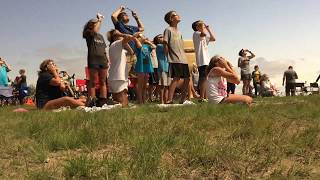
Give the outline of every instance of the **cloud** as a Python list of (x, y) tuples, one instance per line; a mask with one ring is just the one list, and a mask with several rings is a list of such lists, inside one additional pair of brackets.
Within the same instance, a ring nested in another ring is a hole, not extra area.
[(84, 78), (85, 76), (85, 68), (87, 60), (86, 59), (86, 50), (82, 49), (79, 47), (69, 47), (63, 44), (57, 44), (50, 47), (47, 47), (36, 50), (35, 54), (43, 59), (45, 59), (49, 58), (54, 60), (58, 66), (60, 70), (65, 70), (71, 74), (75, 73), (78, 78)]
[(252, 70), (254, 65), (258, 65), (260, 68), (261, 72), (267, 74), (271, 77), (275, 77), (282, 76), (284, 71), (288, 69), (288, 66), (292, 65), (293, 67), (296, 63), (296, 60), (288, 59), (280, 60), (276, 60), (270, 61), (266, 59), (263, 57), (259, 57), (255, 59), (254, 59), (251, 64), (252, 66)]

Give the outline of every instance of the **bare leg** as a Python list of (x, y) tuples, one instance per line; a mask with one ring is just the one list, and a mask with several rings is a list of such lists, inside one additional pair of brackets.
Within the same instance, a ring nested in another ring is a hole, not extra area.
[(142, 93), (144, 85), (143, 86), (144, 80), (144, 73), (138, 73), (138, 80), (137, 89), (138, 103), (141, 104), (143, 103), (143, 95)]
[(185, 101), (188, 94), (187, 95), (188, 91), (189, 83), (190, 78), (184, 78), (183, 86), (182, 90), (182, 94), (180, 102), (183, 103)]
[(193, 95), (191, 96), (194, 98), (199, 98), (200, 97), (198, 93), (196, 91), (193, 85), (193, 83), (192, 78), (189, 78), (190, 81), (189, 82), (190, 89), (189, 93)]
[(101, 69), (103, 70), (99, 70), (98, 74), (99, 72), (100, 91), (100, 98), (107, 98), (107, 89), (106, 85), (107, 73), (107, 69)]
[(168, 100), (169, 88), (170, 87), (166, 86), (164, 88), (164, 103), (167, 103)]
[(88, 86), (89, 86), (88, 89), (89, 97), (94, 98), (96, 97), (95, 80), (95, 79), (98, 74), (98, 72), (94, 69), (89, 69), (90, 78)]
[(225, 98), (224, 102), (229, 103), (245, 103), (250, 106), (250, 105), (252, 102), (252, 98), (248, 96), (244, 95), (229, 94), (229, 97)]
[(148, 92), (148, 97), (151, 102), (153, 101), (154, 85), (150, 84), (149, 83)]
[(127, 90), (124, 90), (119, 93), (115, 93), (114, 96), (114, 100), (117, 102), (121, 103), (123, 107), (128, 106), (128, 101)]
[(60, 98), (48, 101), (44, 107), (45, 110), (48, 110), (57, 109), (61, 107), (71, 106), (69, 107), (74, 108), (80, 106), (84, 106), (85, 104), (85, 99), (82, 98), (77, 100), (73, 98), (69, 97), (64, 97)]
[(207, 80), (205, 79), (203, 79), (199, 81), (199, 85), (200, 95), (200, 99), (206, 99), (206, 95), (207, 91), (206, 93), (207, 89)]
[(125, 89), (122, 93), (122, 106), (124, 107), (128, 106), (129, 103), (128, 98), (128, 91)]
[(173, 78), (173, 80), (172, 80), (170, 85), (169, 88), (168, 98), (168, 102), (172, 102), (173, 100), (174, 93), (178, 83), (180, 79), (181, 78)]
[(165, 90), (164, 91), (164, 86), (161, 85), (160, 88), (160, 100), (161, 104), (164, 104), (165, 102), (164, 92)]
[(146, 102), (147, 88), (148, 77), (147, 74), (144, 74), (143, 86), (142, 95), (143, 95), (142, 98), (144, 104)]

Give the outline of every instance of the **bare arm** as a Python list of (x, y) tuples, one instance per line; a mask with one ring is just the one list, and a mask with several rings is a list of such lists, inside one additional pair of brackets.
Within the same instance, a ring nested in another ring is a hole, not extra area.
[(49, 84), (53, 86), (61, 86), (63, 84), (61, 80), (61, 79), (56, 71), (51, 71), (51, 74), (53, 74), (54, 78), (51, 79)]
[(255, 54), (248, 50), (245, 50), (250, 53), (250, 56), (247, 57), (250, 59), (251, 59), (255, 57)]
[(115, 24), (118, 22), (117, 16), (118, 18), (118, 15), (126, 8), (124, 6), (120, 6), (116, 11), (112, 13), (111, 18), (111, 19), (114, 25)]
[(129, 41), (134, 40), (134, 37), (130, 35), (125, 35), (123, 41), (122, 42), (123, 48), (127, 50), (131, 55), (134, 55), (135, 53), (128, 43)]
[(285, 80), (285, 73), (283, 76), (283, 81), (282, 85), (284, 86)]
[(142, 45), (140, 41), (135, 37), (133, 37), (133, 39), (137, 48), (139, 49), (142, 48)]
[(152, 49), (156, 49), (156, 45), (149, 40), (145, 40), (145, 43), (151, 46)]
[(144, 30), (144, 26), (142, 22), (138, 16), (136, 12), (132, 11), (132, 15), (136, 21), (140, 32), (143, 32)]
[(214, 34), (212, 30), (211, 30), (209, 26), (206, 26), (206, 28), (210, 36), (210, 37), (209, 41), (213, 42), (217, 40), (216, 39)]
[(164, 40), (163, 39), (164, 52), (166, 56), (167, 58), (169, 54), (169, 49), (168, 42), (170, 38), (170, 32), (167, 30), (165, 30), (163, 34)]
[(10, 72), (12, 70), (10, 66), (6, 63), (7, 62), (3, 60), (3, 61), (6, 66), (7, 72)]
[(235, 84), (239, 84), (240, 82), (239, 77), (235, 74), (232, 72), (231, 73), (229, 68), (229, 70), (218, 67), (213, 68), (210, 72), (209, 75), (210, 77), (210, 75), (217, 76), (221, 76), (227, 79), (227, 81)]

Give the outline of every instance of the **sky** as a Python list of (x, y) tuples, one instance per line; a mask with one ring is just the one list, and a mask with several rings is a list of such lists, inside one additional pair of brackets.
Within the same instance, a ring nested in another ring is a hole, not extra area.
[[(28, 83), (35, 84), (40, 63), (45, 59), (50, 58), (55, 60), (60, 68), (76, 74), (78, 78), (85, 78), (84, 68), (86, 64), (87, 46), (81, 35), (84, 24), (99, 12), (106, 17), (100, 32), (104, 34), (113, 27), (110, 16), (121, 4), (136, 11), (145, 25), (145, 35), (150, 38), (163, 32), (167, 25), (163, 19), (165, 13), (171, 10), (176, 10), (182, 19), (179, 26), (184, 39), (191, 39), (193, 31), (191, 27), (192, 22), (200, 19), (205, 21), (214, 30), (217, 41), (210, 44), (209, 49), (212, 56), (218, 54), (224, 56), (236, 65), (239, 50), (243, 48), (249, 49), (257, 55), (250, 65), (259, 65), (263, 73), (268, 74), (277, 86), (281, 86), (283, 73), (291, 64), (299, 75), (299, 82), (314, 82), (320, 72), (320, 53), (318, 44), (320, 39), (320, 0), (255, 0), (226, 0), (222, 1), (214, 0), (164, 0), (160, 1), (150, 0), (112, 1), (106, 0), (1, 0), (0, 13), (0, 57), (5, 58), (14, 70), (8, 74), (12, 79), (17, 75), (19, 69), (23, 68), (27, 69)], [(132, 17), (130, 24), (137, 24)]]

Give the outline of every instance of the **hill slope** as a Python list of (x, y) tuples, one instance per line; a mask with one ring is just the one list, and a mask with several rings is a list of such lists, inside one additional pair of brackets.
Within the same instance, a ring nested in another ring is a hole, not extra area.
[(30, 179), (93, 178), (157, 179), (180, 178), (184, 179), (197, 178), (246, 179), (277, 178), (310, 178), (315, 179), (320, 177), (320, 96), (310, 96), (308, 97), (282, 98), (270, 98), (258, 99), (256, 104), (250, 108), (239, 105), (216, 105), (202, 104), (191, 106), (165, 109), (149, 106), (145, 106), (134, 109), (117, 109), (105, 112), (89, 113), (70, 111), (59, 113), (36, 111), (22, 114), (12, 113), (12, 108), (0, 108), (0, 174), (2, 178)]

